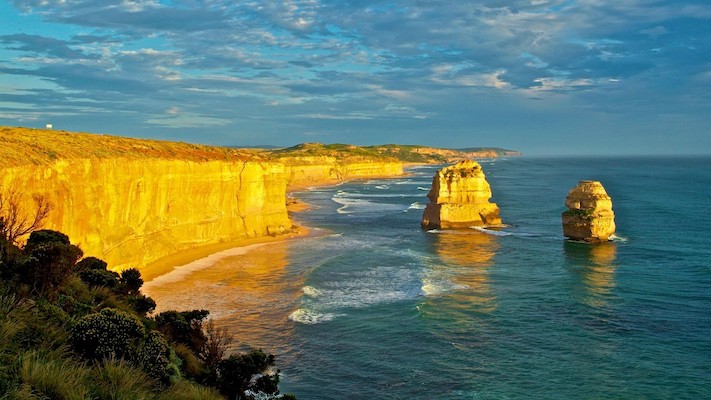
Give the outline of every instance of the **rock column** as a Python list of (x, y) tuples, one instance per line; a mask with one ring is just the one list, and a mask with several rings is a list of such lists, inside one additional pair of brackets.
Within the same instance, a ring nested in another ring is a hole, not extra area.
[(472, 226), (484, 226), (501, 225), (498, 206), (494, 203), (488, 202), (492, 195), (481, 166), (475, 161), (465, 160), (440, 170), (436, 174), (433, 179), (432, 188), (428, 195), (430, 201), (425, 208), (421, 225), (423, 229), (441, 229), (468, 228)]
[(562, 218), (563, 234), (570, 239), (591, 242), (608, 241), (615, 231), (614, 213), (612, 209), (612, 200), (600, 182), (584, 180), (570, 190), (566, 198), (565, 203), (569, 210), (562, 212)]

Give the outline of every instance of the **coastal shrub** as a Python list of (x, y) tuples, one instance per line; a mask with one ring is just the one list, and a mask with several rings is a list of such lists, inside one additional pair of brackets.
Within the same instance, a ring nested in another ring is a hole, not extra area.
[(182, 380), (163, 392), (161, 392), (157, 398), (159, 400), (224, 400), (224, 397), (215, 389), (199, 385), (193, 382)]
[(128, 298), (128, 302), (136, 313), (143, 316), (154, 311), (156, 307), (155, 301), (151, 298), (142, 294), (137, 294), (139, 295), (132, 296)]
[(43, 295), (51, 295), (56, 292), (73, 273), (74, 266), (83, 253), (78, 247), (70, 244), (66, 235), (53, 231), (46, 230), (32, 233), (24, 250), (25, 255), (18, 268), (21, 282), (26, 284), (36, 292)]
[(101, 286), (111, 288), (118, 286), (119, 282), (119, 274), (115, 272), (106, 270), (93, 269), (81, 270), (78, 275), (83, 282), (90, 286)]
[(144, 328), (139, 318), (116, 309), (106, 308), (97, 313), (90, 314), (80, 319), (72, 330), (71, 335), (72, 346), (76, 352), (84, 358), (90, 360), (104, 360), (112, 358), (117, 359), (121, 358), (130, 360), (136, 357), (136, 343), (144, 337)]
[(76, 271), (95, 270), (107, 270), (107, 263), (104, 261), (95, 257), (90, 256), (82, 259), (76, 265)]
[(144, 282), (142, 278), (139, 270), (135, 268), (130, 268), (121, 272), (120, 281), (124, 289), (127, 294), (135, 294), (139, 292)]
[(31, 233), (26, 243), (25, 248), (26, 250), (30, 250), (34, 247), (41, 244), (52, 243), (59, 243), (69, 245), (70, 241), (69, 237), (65, 234), (57, 231), (44, 229), (46, 230), (38, 230)]
[(136, 364), (141, 366), (144, 371), (151, 377), (157, 381), (166, 385), (177, 382), (180, 378), (180, 372), (177, 357), (166, 341), (161, 333), (156, 331), (150, 331), (139, 351)]
[(205, 318), (209, 315), (209, 311), (204, 310), (179, 311), (165, 311), (157, 315), (155, 319), (157, 328), (161, 332), (172, 342), (184, 344), (197, 354), (203, 347), (207, 339), (203, 331), (202, 325)]
[(274, 365), (274, 356), (265, 354), (262, 350), (254, 350), (248, 353), (237, 355), (230, 355), (228, 358), (221, 360), (218, 366), (219, 386), (221, 393), (231, 400), (247, 398), (245, 392), (249, 391), (251, 394), (262, 393), (269, 395), (274, 394), (278, 394), (277, 384), (279, 380), (278, 373), (272, 375), (266, 372), (268, 368)]

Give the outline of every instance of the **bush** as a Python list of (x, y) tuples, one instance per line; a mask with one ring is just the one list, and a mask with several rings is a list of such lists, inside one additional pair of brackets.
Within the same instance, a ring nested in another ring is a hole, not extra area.
[(79, 271), (79, 276), (81, 280), (90, 286), (101, 286), (109, 288), (115, 288), (119, 283), (119, 275), (115, 272), (106, 270), (90, 269)]
[(76, 271), (95, 270), (100, 270), (104, 271), (107, 270), (107, 263), (104, 261), (95, 257), (90, 256), (83, 259), (76, 264)]
[(18, 268), (21, 282), (27, 284), (40, 294), (51, 296), (64, 284), (67, 279), (73, 275), (75, 264), (82, 255), (82, 251), (76, 246), (69, 244), (66, 235), (53, 231), (39, 231), (43, 234), (32, 233), (24, 250), (25, 255)]
[[(218, 367), (219, 375), (219, 387), (222, 394), (226, 396), (231, 400), (245, 398), (245, 392), (248, 391), (254, 394), (261, 392), (267, 394), (278, 394), (277, 384), (279, 380), (278, 373), (271, 375), (265, 373), (268, 368), (274, 365), (274, 355), (266, 355), (262, 350), (254, 350), (249, 353), (238, 355), (232, 355), (225, 359), (221, 360)], [(257, 377), (253, 380), (256, 375), (262, 375)]]
[(135, 294), (139, 292), (144, 282), (141, 276), (141, 272), (134, 268), (130, 268), (122, 271), (120, 281), (123, 287), (127, 294)]
[(165, 340), (162, 334), (156, 331), (151, 331), (145, 341), (139, 352), (136, 364), (142, 367), (143, 370), (147, 372), (149, 376), (165, 385), (177, 382), (180, 378), (180, 375), (177, 357)]
[(31, 233), (25, 245), (25, 249), (31, 249), (36, 246), (43, 244), (52, 243), (57, 243), (66, 245), (70, 245), (69, 237), (65, 234), (57, 231), (51, 230), (38, 230)]
[(151, 298), (144, 295), (140, 294), (138, 295), (129, 297), (128, 301), (134, 311), (143, 316), (154, 311), (156, 307), (155, 301)]
[(80, 319), (72, 330), (71, 337), (72, 346), (76, 352), (86, 359), (93, 360), (105, 360), (111, 358), (117, 359), (121, 358), (131, 360), (136, 357), (136, 343), (144, 337), (144, 327), (138, 318), (116, 309), (106, 308), (97, 313), (90, 314)]
[(200, 352), (207, 340), (202, 328), (203, 320), (209, 315), (209, 311), (205, 310), (192, 310), (183, 312), (173, 311), (168, 311), (158, 314), (155, 319), (158, 329), (170, 340), (176, 343), (184, 344), (197, 354)]

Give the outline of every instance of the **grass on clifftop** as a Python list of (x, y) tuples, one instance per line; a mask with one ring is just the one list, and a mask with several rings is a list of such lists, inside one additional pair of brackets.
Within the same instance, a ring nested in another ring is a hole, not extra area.
[(284, 160), (302, 157), (334, 157), (341, 162), (384, 161), (397, 161), (409, 163), (427, 163), (434, 164), (445, 163), (472, 158), (487, 158), (505, 155), (519, 155), (514, 151), (498, 148), (442, 149), (416, 145), (402, 145), (392, 144), (373, 146), (358, 146), (346, 144), (332, 144), (306, 143), (283, 149), (246, 149), (201, 145), (179, 142), (139, 139), (108, 135), (16, 127), (0, 127), (0, 168), (31, 164), (36, 165), (47, 165), (62, 159), (103, 159), (110, 158), (143, 159), (155, 158), (199, 161), (218, 160), (230, 161), (259, 160)]
[(46, 165), (60, 159), (113, 158), (139, 159), (146, 158), (181, 159), (200, 161), (209, 160), (239, 160), (262, 159), (255, 151), (222, 147), (200, 145), (178, 142), (138, 139), (107, 135), (15, 127), (0, 127), (0, 168), (29, 164)]

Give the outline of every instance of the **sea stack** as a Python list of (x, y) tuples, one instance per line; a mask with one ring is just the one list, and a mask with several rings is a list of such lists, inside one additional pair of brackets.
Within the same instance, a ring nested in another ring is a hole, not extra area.
[(491, 190), (480, 165), (476, 161), (465, 160), (439, 170), (434, 177), (431, 190), (427, 196), (430, 201), (425, 208), (421, 225), (423, 229), (445, 229), (468, 228), (472, 226), (484, 226), (501, 225), (498, 205), (488, 202), (492, 195)]
[(614, 233), (616, 229), (611, 199), (602, 185), (599, 181), (583, 180), (570, 190), (566, 198), (565, 203), (569, 210), (562, 212), (562, 218), (563, 234), (570, 239), (588, 242), (596, 242), (607, 241)]

